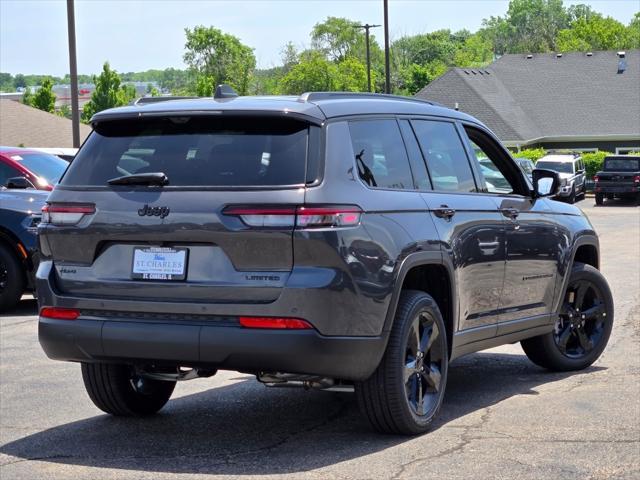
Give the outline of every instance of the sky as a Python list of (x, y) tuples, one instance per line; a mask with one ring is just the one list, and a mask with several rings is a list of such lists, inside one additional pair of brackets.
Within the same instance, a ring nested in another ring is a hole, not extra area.
[[(119, 72), (142, 71), (153, 68), (185, 68), (182, 58), (185, 40), (184, 28), (199, 25), (213, 26), (236, 36), (254, 50), (259, 69), (279, 65), (281, 48), (289, 41), (302, 48), (309, 46), (309, 33), (314, 25), (329, 16), (345, 17), (365, 23), (383, 24), (382, 0), (256, 0), (252, 1), (174, 0), (76, 0), (75, 7), (78, 72), (88, 74), (100, 72), (104, 60)], [(65, 76), (69, 68), (65, 0), (0, 0), (0, 72)], [(447, 28), (453, 30), (467, 29), (473, 31), (479, 28), (483, 19), (491, 16), (504, 15), (508, 6), (508, 0), (389, 0), (390, 38)], [(634, 13), (640, 10), (640, 0), (565, 1), (565, 5), (583, 3), (591, 5), (595, 10), (628, 24)], [(372, 29), (379, 43), (383, 43), (383, 29)]]

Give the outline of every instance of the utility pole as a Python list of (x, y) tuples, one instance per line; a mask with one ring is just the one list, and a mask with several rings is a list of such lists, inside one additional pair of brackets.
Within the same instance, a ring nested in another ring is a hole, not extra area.
[(74, 148), (80, 148), (79, 118), (78, 85), (77, 73), (76, 50), (75, 25), (74, 4), (74, 0), (67, 0), (68, 41), (69, 47), (70, 81), (70, 88), (72, 112), (72, 128), (73, 144)]
[(384, 14), (384, 25), (385, 47), (385, 93), (391, 93), (390, 74), (390, 68), (389, 45), (389, 39), (388, 16), (388, 0), (383, 0)]
[(367, 72), (368, 92), (372, 92), (371, 83), (371, 74), (370, 51), (370, 36), (369, 29), (379, 27), (382, 25), (375, 25), (365, 24), (363, 25), (359, 25), (354, 28), (360, 28), (365, 30), (366, 42), (366, 56)]

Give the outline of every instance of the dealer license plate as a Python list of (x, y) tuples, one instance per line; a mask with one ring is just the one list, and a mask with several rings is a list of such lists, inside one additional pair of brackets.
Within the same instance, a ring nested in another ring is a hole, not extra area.
[(186, 279), (186, 272), (188, 249), (184, 248), (156, 247), (136, 247), (134, 250), (132, 270), (131, 278), (143, 280), (158, 280), (177, 281)]

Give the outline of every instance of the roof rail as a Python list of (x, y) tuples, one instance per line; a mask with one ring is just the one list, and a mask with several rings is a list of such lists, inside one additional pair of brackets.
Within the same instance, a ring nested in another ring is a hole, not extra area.
[(443, 106), (438, 103), (422, 99), (397, 95), (363, 92), (306, 92), (298, 97), (298, 101), (303, 103), (307, 102), (311, 103), (324, 100), (349, 99), (364, 99), (368, 98), (382, 100), (389, 100), (415, 102), (424, 103), (436, 106)]
[(173, 96), (167, 95), (165, 96), (148, 96), (139, 98), (130, 103), (133, 105), (141, 105), (161, 102), (166, 101), (175, 100), (194, 99), (199, 97), (187, 96)]

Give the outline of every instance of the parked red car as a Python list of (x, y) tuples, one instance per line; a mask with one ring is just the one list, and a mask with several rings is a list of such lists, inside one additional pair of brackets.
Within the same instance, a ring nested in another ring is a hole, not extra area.
[[(52, 190), (53, 186), (57, 183), (68, 166), (68, 162), (54, 155), (18, 147), (0, 147), (0, 187), (27, 188), (35, 188), (41, 190)], [(15, 179), (18, 178), (24, 178), (27, 182), (21, 181), (19, 182), (13, 181), (9, 183), (9, 179)]]

